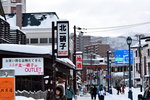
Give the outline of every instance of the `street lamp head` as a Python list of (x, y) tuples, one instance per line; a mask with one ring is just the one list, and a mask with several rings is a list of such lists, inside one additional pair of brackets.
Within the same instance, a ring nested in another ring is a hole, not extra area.
[(131, 37), (127, 37), (127, 41), (126, 39), (128, 45), (131, 45), (132, 41), (132, 38)]
[(109, 54), (113, 53), (109, 50), (106, 52)]

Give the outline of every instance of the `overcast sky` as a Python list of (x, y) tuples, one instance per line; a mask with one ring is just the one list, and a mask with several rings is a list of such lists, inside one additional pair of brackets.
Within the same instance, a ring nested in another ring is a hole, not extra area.
[[(73, 32), (73, 27), (74, 25), (78, 26), (82, 28), (98, 28), (107, 27), (127, 25), (141, 23), (146, 22), (150, 22), (150, 0), (27, 0), (27, 12), (56, 12), (59, 17), (60, 18), (69, 20), (70, 24), (70, 31)], [(150, 31), (150, 24), (145, 24), (145, 25), (127, 28), (119, 29), (120, 30), (112, 29), (103, 30), (101, 29), (97, 30), (93, 30), (87, 29), (88, 33), (84, 34), (99, 36), (119, 36), (123, 34), (127, 35), (133, 33), (146, 33)]]

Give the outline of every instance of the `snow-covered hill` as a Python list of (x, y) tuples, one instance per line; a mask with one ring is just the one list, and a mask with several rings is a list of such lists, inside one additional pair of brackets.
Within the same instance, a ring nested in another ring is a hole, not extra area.
[[(100, 42), (101, 40), (103, 44), (110, 44), (110, 45), (113, 50), (121, 50), (128, 49), (128, 46), (126, 42), (127, 37), (123, 36), (115, 37), (94, 37), (94, 36), (90, 39), (92, 39), (92, 42), (100, 40)], [(134, 38), (132, 42), (132, 46), (133, 45), (138, 42), (138, 40)]]

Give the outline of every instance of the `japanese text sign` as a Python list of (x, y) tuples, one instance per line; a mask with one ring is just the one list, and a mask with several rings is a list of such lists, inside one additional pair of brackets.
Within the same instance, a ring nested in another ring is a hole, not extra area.
[(60, 57), (68, 57), (69, 55), (69, 22), (67, 21), (57, 21), (57, 56)]
[(82, 54), (77, 54), (76, 57), (76, 69), (82, 70)]
[(0, 77), (0, 100), (15, 100), (15, 83), (14, 85), (15, 81), (15, 77)]
[(15, 75), (42, 75), (44, 74), (43, 67), (43, 58), (3, 58), (3, 68), (14, 68), (15, 70)]

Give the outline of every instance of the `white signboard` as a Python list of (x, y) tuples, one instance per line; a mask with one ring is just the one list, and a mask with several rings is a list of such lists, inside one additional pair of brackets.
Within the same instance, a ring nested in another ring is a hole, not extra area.
[(69, 22), (67, 21), (57, 21), (57, 56), (60, 57), (64, 57), (62, 58), (67, 57), (69, 56)]
[(76, 69), (78, 70), (82, 70), (82, 54), (76, 54)]
[(3, 58), (3, 66), (4, 70), (6, 68), (14, 68), (15, 70), (15, 75), (43, 75), (44, 73), (43, 62), (43, 58)]

